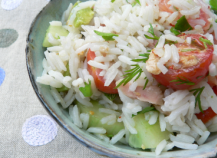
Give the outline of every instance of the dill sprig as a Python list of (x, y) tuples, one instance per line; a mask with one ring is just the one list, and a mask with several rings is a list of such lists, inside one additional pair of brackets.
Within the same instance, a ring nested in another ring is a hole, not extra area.
[(149, 35), (144, 35), (147, 39), (160, 40), (158, 39), (160, 38), (155, 35), (153, 27), (151, 23), (150, 22), (150, 27), (148, 31), (149, 33), (153, 35), (153, 37), (147, 36)]
[(140, 77), (142, 72), (143, 72), (139, 65), (138, 64), (134, 65), (131, 65), (135, 67), (129, 70), (125, 71), (127, 73), (122, 76), (126, 77), (114, 88), (116, 89), (123, 84), (124, 87), (130, 80), (132, 80), (135, 76), (137, 77), (133, 80), (135, 81)]
[(149, 81), (147, 78), (148, 77), (143, 78), (146, 80), (145, 85), (144, 84), (143, 91), (145, 89)]
[(114, 94), (104, 93), (104, 94), (109, 100), (113, 101), (118, 95), (119, 94)]
[(169, 81), (172, 82), (179, 82), (175, 85), (182, 85), (180, 84), (191, 85), (195, 85), (195, 83), (188, 80), (188, 79), (184, 77), (180, 78), (182, 77), (177, 77), (177, 79), (175, 80)]
[(205, 87), (203, 85), (203, 87), (195, 89), (191, 89), (190, 92), (193, 92), (193, 94), (195, 97), (195, 107), (197, 104), (199, 108), (202, 113), (204, 113), (202, 108), (201, 105), (201, 99), (200, 98), (201, 94), (203, 91)]
[(138, 55), (146, 58), (138, 59), (133, 59), (130, 61), (138, 62), (142, 62), (147, 63), (145, 62), (149, 59), (149, 55), (151, 54), (147, 53), (143, 53), (145, 54), (140, 54)]

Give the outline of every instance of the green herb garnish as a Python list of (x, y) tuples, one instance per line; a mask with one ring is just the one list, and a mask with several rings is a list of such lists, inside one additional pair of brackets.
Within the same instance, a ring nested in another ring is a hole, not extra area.
[(177, 41), (165, 40), (165, 44), (170, 44), (168, 45), (176, 44), (179, 42)]
[(143, 72), (139, 65), (137, 63), (136, 65), (132, 65), (132, 66), (136, 66), (135, 67), (129, 70), (125, 71), (126, 73), (126, 74), (122, 76), (126, 77), (114, 88), (116, 89), (123, 84), (124, 87), (130, 80), (132, 80), (135, 76), (137, 77), (133, 80), (135, 81), (140, 77), (142, 72)]
[[(137, 115), (139, 114), (143, 114), (151, 111), (155, 111), (157, 110), (153, 107), (147, 107), (145, 108), (141, 111), (137, 112)], [(132, 117), (137, 116), (133, 114), (132, 114)]]
[(64, 85), (60, 88), (56, 88), (57, 91), (60, 92), (68, 91), (70, 89)]
[(198, 49), (181, 49), (181, 52), (187, 52), (192, 51), (196, 51)]
[(85, 83), (85, 87), (80, 87), (79, 89), (85, 97), (91, 97), (93, 93), (92, 92), (91, 86), (91, 82), (89, 79), (89, 84), (85, 82), (84, 85)]
[(98, 35), (103, 37), (102, 38), (106, 41), (111, 41), (116, 40), (112, 37), (114, 36), (118, 36), (117, 37), (119, 36), (117, 34), (109, 33), (100, 32), (96, 30), (93, 31)]
[(143, 78), (146, 80), (145, 85), (144, 84), (143, 91), (145, 89), (149, 81), (147, 78), (148, 77)]
[(147, 52), (151, 52), (153, 50), (147, 50)]
[[(139, 4), (141, 7), (141, 4), (139, 0), (136, 0), (131, 4), (133, 7), (137, 4)], [(127, 2), (128, 2), (128, 1), (127, 0)]]
[(177, 7), (173, 6), (173, 8), (177, 11), (179, 11)]
[(171, 27), (170, 32), (171, 32), (176, 35), (176, 36), (181, 34), (179, 30), (178, 30), (173, 27)]
[(182, 16), (179, 20), (177, 20), (176, 26), (175, 24), (175, 29), (180, 31), (183, 32), (188, 30), (192, 30), (193, 29), (189, 23), (188, 22), (185, 16), (186, 15)]
[(111, 138), (115, 135), (109, 134), (111, 135), (107, 135), (107, 137)]
[(193, 39), (192, 38), (191, 45), (192, 45), (196, 46), (198, 49), (203, 50), (205, 49), (205, 45), (198, 42), (197, 40)]
[(116, 2), (114, 1), (116, 0), (111, 0), (112, 3)]
[(148, 32), (153, 35), (153, 37), (147, 36), (149, 35), (143, 35), (148, 39), (159, 40), (159, 37), (156, 36), (154, 32), (154, 30), (152, 24), (150, 24), (150, 28), (149, 28)]
[(184, 77), (183, 76), (181, 80), (181, 77), (177, 77), (177, 79), (175, 80), (169, 81), (172, 82), (179, 82), (175, 85), (182, 85), (180, 84), (191, 85), (195, 85), (195, 83), (188, 80), (188, 79)]
[(205, 87), (201, 87), (201, 88), (196, 89), (192, 89), (189, 91), (194, 93), (193, 94), (195, 97), (195, 107), (197, 104), (199, 108), (202, 113), (204, 113), (202, 107), (201, 106), (201, 102), (200, 98), (201, 94), (203, 91)]
[(113, 101), (118, 95), (119, 94), (112, 94), (104, 93), (104, 94), (109, 100)]
[(67, 69), (63, 74), (63, 76), (71, 76), (69, 68), (69, 63), (67, 63), (66, 68)]
[(145, 54), (139, 54), (139, 56), (142, 56), (146, 58), (140, 59), (132, 59), (131, 61), (137, 62), (141, 62), (141, 61), (145, 63), (147, 63), (145, 62), (149, 59), (149, 55), (151, 54), (147, 53), (143, 53)]
[(212, 43), (208, 40), (201, 37), (199, 39), (202, 43), (203, 41), (203, 43), (205, 47), (205, 49), (209, 48), (207, 46), (208, 43), (208, 45), (212, 45)]
[(198, 79), (204, 76), (201, 76), (203, 75), (196, 77), (196, 79)]

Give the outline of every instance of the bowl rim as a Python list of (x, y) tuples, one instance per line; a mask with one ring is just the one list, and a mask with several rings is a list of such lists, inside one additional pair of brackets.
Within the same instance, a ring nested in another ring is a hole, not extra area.
[[(34, 26), (38, 19), (46, 8), (48, 8), (52, 1), (56, 1), (54, 0), (50, 0), (41, 10), (35, 17), (32, 21), (32, 22), (29, 28), (28, 33), (26, 40), (26, 46), (25, 50), (26, 64), (28, 74), (32, 87), (33, 88), (36, 95), (40, 102), (51, 117), (68, 133), (80, 143), (94, 152), (100, 155), (105, 156), (116, 158), (121, 158), (123, 157), (128, 158), (132, 158), (132, 156), (135, 158), (140, 158), (145, 156), (133, 155), (131, 154), (118, 151), (114, 151), (107, 148), (101, 146), (96, 143), (92, 142), (79, 134), (79, 133), (74, 130), (69, 126), (65, 123), (65, 121), (60, 118), (52, 109), (49, 104), (48, 104), (44, 98), (40, 93), (38, 89), (38, 87), (33, 75), (31, 67), (31, 60), (30, 56), (31, 52), (30, 47), (30, 36), (33, 31)], [(203, 156), (207, 157), (209, 156), (213, 156), (213, 154), (205, 153), (200, 154), (202, 155), (195, 155), (198, 156)], [(214, 150), (217, 151), (217, 148)], [(148, 155), (147, 158), (149, 157)]]

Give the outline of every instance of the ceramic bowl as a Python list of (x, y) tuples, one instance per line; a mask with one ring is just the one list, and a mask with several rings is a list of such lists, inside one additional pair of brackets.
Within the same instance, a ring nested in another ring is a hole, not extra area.
[[(151, 152), (146, 152), (141, 150), (130, 148), (129, 146), (119, 145), (112, 145), (104, 142), (87, 133), (83, 130), (74, 125), (68, 114), (68, 111), (60, 107), (54, 100), (50, 92), (49, 86), (41, 85), (36, 82), (36, 78), (41, 75), (43, 70), (42, 65), (42, 61), (44, 57), (44, 53), (45, 49), (41, 46), (47, 29), (50, 21), (55, 20), (60, 20), (62, 14), (67, 8), (70, 3), (75, 3), (77, 0), (51, 0), (42, 10), (37, 16), (34, 20), (29, 31), (27, 39), (26, 56), (26, 60), (27, 68), (32, 85), (35, 92), (37, 96), (41, 103), (52, 117), (69, 133), (75, 138), (82, 144), (98, 154), (105, 155), (111, 157), (133, 157), (137, 158), (142, 157), (155, 157), (155, 153)], [(159, 157), (207, 157), (214, 156), (217, 150), (217, 133), (213, 133), (209, 138), (206, 143), (198, 148), (198, 150), (177, 150), (167, 152), (163, 152)]]

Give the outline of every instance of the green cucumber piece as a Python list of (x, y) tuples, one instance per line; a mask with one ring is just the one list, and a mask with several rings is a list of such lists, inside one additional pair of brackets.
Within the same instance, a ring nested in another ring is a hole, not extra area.
[(170, 132), (167, 131), (161, 132), (159, 121), (157, 121), (154, 125), (150, 125), (147, 120), (145, 120), (144, 114), (139, 114), (133, 117), (133, 118), (135, 122), (136, 123), (134, 128), (137, 130), (137, 134), (130, 134), (129, 139), (129, 145), (134, 148), (141, 148), (143, 149), (156, 148), (159, 143), (163, 140), (168, 140)]
[(76, 100), (76, 105), (78, 106), (80, 113), (88, 113), (90, 117), (89, 124), (88, 128), (89, 127), (101, 127), (107, 130), (106, 135), (108, 136), (112, 136), (116, 134), (121, 130), (124, 129), (124, 126), (122, 122), (116, 122), (116, 123), (112, 125), (102, 124), (101, 121), (102, 118), (108, 116), (109, 114), (99, 112), (99, 108), (103, 108), (105, 107), (101, 105), (96, 101), (91, 101), (91, 102), (93, 105), (93, 107), (88, 107), (84, 105), (83, 105), (77, 101)]
[(54, 38), (57, 39), (55, 36), (57, 34), (60, 36), (67, 36), (69, 32), (64, 28), (61, 26), (54, 26), (50, 25), (47, 30), (46, 33), (43, 43), (43, 47), (49, 47), (53, 46), (48, 40), (48, 33), (51, 33)]
[(73, 24), (75, 28), (76, 27), (77, 28), (81, 26), (81, 25), (85, 25), (89, 24), (92, 19), (94, 15), (94, 10), (93, 12), (91, 8), (84, 8), (86, 9), (82, 9), (78, 11), (77, 10), (76, 17)]

